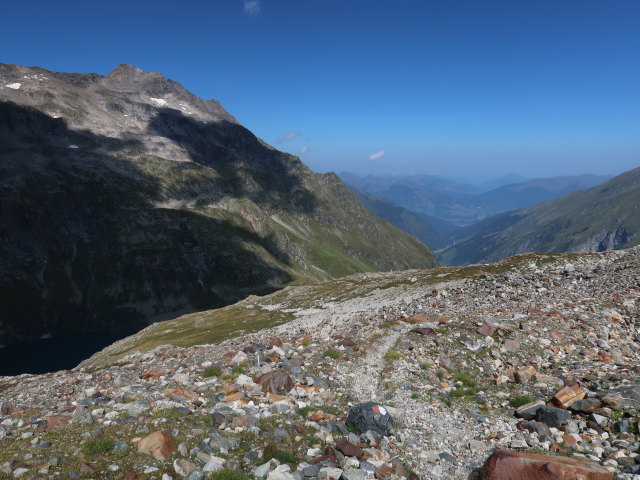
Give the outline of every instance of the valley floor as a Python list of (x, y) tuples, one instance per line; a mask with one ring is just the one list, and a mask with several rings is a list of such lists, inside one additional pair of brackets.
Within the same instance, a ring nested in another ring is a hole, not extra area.
[[(156, 325), (85, 362), (82, 368), (38, 376), (0, 377), (0, 474), (10, 478), (202, 478), (210, 475), (221, 480), (236, 480), (231, 471), (269, 480), (329, 478), (394, 480), (416, 474), (423, 479), (467, 479), (496, 448), (553, 453), (596, 460), (619, 478), (632, 478), (640, 471), (638, 431), (640, 395), (639, 383), (640, 248), (599, 254), (523, 255), (495, 264), (463, 268), (357, 275), (324, 286), (292, 287), (272, 295), (243, 301), (245, 311), (284, 312), (294, 319), (274, 327), (213, 344), (180, 347), (165, 345), (137, 352), (144, 338), (175, 327), (175, 322)], [(359, 436), (342, 423), (352, 406), (370, 399), (384, 405), (395, 419), (395, 433), (389, 437)], [(566, 413), (551, 412), (565, 419), (523, 420), (514, 417), (514, 407), (537, 400), (552, 401)], [(155, 458), (147, 454), (148, 435), (163, 430)], [(348, 450), (342, 437), (363, 450)], [(312, 292), (316, 301), (302, 306)], [(205, 316), (194, 322), (207, 326)]]

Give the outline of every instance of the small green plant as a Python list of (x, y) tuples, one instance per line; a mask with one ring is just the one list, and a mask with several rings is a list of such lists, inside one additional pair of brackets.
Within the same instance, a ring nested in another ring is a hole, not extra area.
[(426, 364), (420, 364), (420, 369), (422, 370), (426, 370), (428, 369), (428, 365)]
[(387, 329), (391, 328), (394, 326), (390, 323), (387, 322), (380, 324), (380, 328)]
[(350, 425), (347, 425), (346, 427), (349, 432), (357, 435), (360, 433), (355, 429), (356, 428)]
[(323, 353), (323, 357), (327, 357), (329, 358), (336, 359), (340, 358), (341, 354), (339, 351), (333, 349), (329, 349)]
[(226, 469), (215, 472), (209, 474), (208, 479), (213, 480), (247, 480), (248, 477), (244, 474), (233, 470)]
[(101, 438), (103, 439), (92, 440), (88, 440), (82, 443), (81, 448), (82, 453), (87, 456), (98, 455), (105, 454), (113, 449), (114, 443), (112, 439)]
[(162, 418), (175, 419), (181, 418), (186, 415), (180, 412), (175, 408), (167, 408), (158, 411), (154, 413), (154, 417), (158, 418)]
[(470, 388), (475, 388), (477, 385), (477, 381), (475, 376), (471, 374), (466, 372), (458, 371), (455, 375), (455, 379), (461, 382), (465, 387)]
[(308, 347), (310, 344), (310, 342), (306, 340), (302, 342), (302, 346), (304, 347)]
[(245, 373), (245, 371), (243, 367), (239, 366), (234, 366), (229, 374), (222, 375), (222, 379), (225, 380), (234, 380), (240, 375)]
[(410, 398), (416, 400), (420, 398), (420, 395), (417, 393), (412, 393), (410, 396)]
[(213, 367), (209, 367), (205, 369), (203, 373), (203, 377), (207, 378), (212, 377), (220, 377), (221, 373), (221, 369), (219, 367), (215, 366)]
[(518, 395), (513, 398), (509, 401), (509, 405), (513, 408), (518, 408), (522, 406), (530, 403), (534, 401), (533, 400), (530, 396), (524, 395)]
[(441, 399), (442, 403), (449, 407), (452, 405), (452, 401), (450, 399), (445, 397)]
[(310, 406), (304, 406), (306, 407), (299, 408), (297, 411), (298, 414), (304, 418), (307, 418), (312, 411), (314, 411), (314, 408)]
[(610, 416), (610, 418), (614, 421), (618, 421), (623, 417), (624, 411), (624, 410), (620, 409), (622, 410), (617, 410), (612, 412)]
[(265, 447), (263, 457), (263, 462), (271, 459), (275, 459), (284, 464), (292, 464), (297, 462), (298, 460), (293, 453), (279, 449), (279, 448), (272, 444), (270, 444)]
[(444, 378), (444, 371), (440, 369), (436, 371), (436, 376), (441, 382)]
[(456, 398), (461, 398), (475, 395), (478, 391), (474, 388), (457, 388), (448, 393), (453, 397)]
[(402, 358), (402, 354), (395, 350), (391, 349), (384, 354), (384, 358), (388, 361), (394, 361), (398, 360)]

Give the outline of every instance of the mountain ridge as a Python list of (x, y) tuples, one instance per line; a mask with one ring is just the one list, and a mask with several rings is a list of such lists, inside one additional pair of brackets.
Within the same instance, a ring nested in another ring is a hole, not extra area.
[(0, 63), (0, 199), (0, 261), (2, 265), (0, 302), (8, 316), (0, 325), (0, 344), (52, 333), (59, 334), (116, 327), (141, 328), (149, 322), (209, 306), (221, 306), (252, 293), (267, 292), (292, 282), (334, 278), (348, 273), (436, 265), (432, 253), (416, 239), (369, 215), (334, 174), (317, 174), (292, 155), (277, 151), (243, 127), (216, 100), (202, 100), (165, 76), (122, 64), (108, 75), (58, 73)]
[(587, 190), (576, 191), (542, 203), (496, 216), (457, 232), (457, 243), (439, 254), (442, 262), (460, 264), (483, 263), (527, 251), (553, 252), (600, 251), (630, 247), (638, 244), (640, 225), (640, 167), (621, 174), (600, 185)]

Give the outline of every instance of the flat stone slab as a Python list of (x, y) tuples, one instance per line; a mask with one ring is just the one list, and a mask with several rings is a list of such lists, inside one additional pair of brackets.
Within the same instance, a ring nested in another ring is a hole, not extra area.
[(501, 450), (496, 450), (486, 461), (481, 470), (481, 480), (488, 480), (613, 480), (613, 474), (599, 464), (584, 458), (558, 456)]

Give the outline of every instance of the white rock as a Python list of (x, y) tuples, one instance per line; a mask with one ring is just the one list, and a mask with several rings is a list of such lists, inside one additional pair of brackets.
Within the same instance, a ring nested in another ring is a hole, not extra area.
[(8, 88), (12, 89), (17, 90), (21, 88), (21, 83), (13, 83), (5, 85)]
[(280, 465), (276, 467), (273, 471), (269, 472), (268, 477), (267, 475), (267, 480), (295, 480), (295, 477), (290, 473), (290, 469), (289, 465)]
[(240, 374), (236, 379), (235, 383), (236, 383), (241, 386), (251, 386), (255, 384), (252, 378), (244, 374)]

